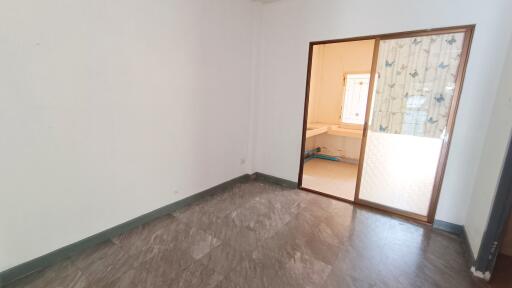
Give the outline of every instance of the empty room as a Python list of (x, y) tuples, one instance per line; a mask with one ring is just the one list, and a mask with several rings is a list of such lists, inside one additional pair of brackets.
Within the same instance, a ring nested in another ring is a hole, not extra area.
[(197, 288), (251, 287), (388, 288), (512, 288), (512, 17), (511, 0), (406, 1), (348, 0), (1, 0), (0, 5), (0, 287), (174, 287)]

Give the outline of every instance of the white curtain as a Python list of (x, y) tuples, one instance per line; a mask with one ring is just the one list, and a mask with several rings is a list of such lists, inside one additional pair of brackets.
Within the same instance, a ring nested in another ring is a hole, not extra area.
[(442, 136), (445, 131), (454, 90), (462, 49), (464, 34), (460, 33), (388, 40), (384, 40), (380, 42), (377, 70), (378, 75), (371, 118), (370, 130), (377, 132), (409, 135), (438, 138)]

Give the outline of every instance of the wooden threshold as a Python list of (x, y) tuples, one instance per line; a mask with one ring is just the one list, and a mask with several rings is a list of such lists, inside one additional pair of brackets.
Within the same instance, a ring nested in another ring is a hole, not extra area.
[(390, 209), (389, 207), (370, 202), (371, 201), (360, 200), (357, 202), (347, 199), (330, 194), (301, 186), (297, 189), (311, 193), (319, 195), (323, 197), (354, 205), (354, 206), (359, 207), (365, 208), (373, 210), (409, 221), (427, 225), (433, 225), (427, 222), (427, 216), (422, 215), (413, 213), (398, 209)]

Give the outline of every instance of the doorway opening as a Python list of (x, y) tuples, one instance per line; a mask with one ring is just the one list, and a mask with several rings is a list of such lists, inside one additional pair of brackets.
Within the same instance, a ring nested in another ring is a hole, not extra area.
[(317, 45), (313, 47), (308, 113), (304, 157), (304, 167), (302, 181), (303, 188), (322, 193), (344, 200), (353, 201), (355, 197), (359, 160), (368, 93), (375, 40), (363, 40)]
[(429, 223), (433, 222), (439, 196), (459, 99), (474, 26), (455, 27), (435, 29), (315, 42), (310, 43), (310, 47), (299, 180), (299, 188), (341, 200), (368, 206)]

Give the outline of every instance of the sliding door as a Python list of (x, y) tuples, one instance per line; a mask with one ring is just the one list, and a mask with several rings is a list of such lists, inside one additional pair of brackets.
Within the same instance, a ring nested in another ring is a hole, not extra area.
[(422, 220), (426, 221), (436, 196), (433, 191), (439, 190), (449, 138), (453, 124), (469, 39), (467, 31), (451, 31), (443, 34), (435, 33), (430, 35), (426, 33), (413, 37), (391, 38), (382, 38), (379, 43), (377, 58), (374, 65), (373, 93), (368, 109), (362, 156), (363, 162), (360, 170), (357, 201), (373, 206), (390, 210)]

